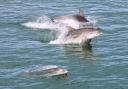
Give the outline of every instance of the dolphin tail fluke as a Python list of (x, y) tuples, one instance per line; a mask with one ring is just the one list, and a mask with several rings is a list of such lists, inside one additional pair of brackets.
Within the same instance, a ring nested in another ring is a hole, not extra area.
[(79, 8), (79, 15), (83, 17), (85, 16), (83, 9)]

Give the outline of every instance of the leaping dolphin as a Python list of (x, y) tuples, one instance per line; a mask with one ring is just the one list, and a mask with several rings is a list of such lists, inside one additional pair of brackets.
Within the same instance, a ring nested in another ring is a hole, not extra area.
[(53, 21), (56, 22), (61, 23), (73, 28), (78, 29), (79, 29), (80, 24), (82, 23), (89, 22), (85, 16), (83, 10), (80, 10), (79, 8), (79, 14), (73, 15), (69, 15), (61, 16), (53, 18)]
[(98, 29), (94, 28), (86, 28), (76, 29), (70, 28), (68, 33), (65, 37), (65, 41), (68, 43), (82, 44), (90, 44), (90, 43), (92, 39), (97, 37), (101, 35), (103, 33), (97, 28)]

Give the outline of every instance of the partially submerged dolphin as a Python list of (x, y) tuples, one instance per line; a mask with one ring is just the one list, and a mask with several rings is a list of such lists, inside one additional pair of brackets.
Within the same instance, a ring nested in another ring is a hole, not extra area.
[(32, 68), (32, 69), (25, 72), (24, 73), (24, 74), (33, 75), (38, 75), (47, 76), (51, 76), (60, 75), (67, 74), (68, 71), (65, 69), (61, 67), (54, 65), (46, 65), (48, 66), (43, 66)]

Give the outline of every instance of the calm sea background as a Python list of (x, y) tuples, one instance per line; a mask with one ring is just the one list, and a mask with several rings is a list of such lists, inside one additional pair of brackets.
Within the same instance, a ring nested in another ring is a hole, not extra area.
[[(128, 0), (0, 0), (0, 89), (128, 89)], [(97, 38), (92, 41), (92, 50), (84, 50), (78, 45), (65, 45), (49, 44), (50, 38), (49, 32), (43, 29), (34, 29), (25, 27), (20, 24), (25, 23), (34, 20), (39, 17), (44, 15), (52, 17), (62, 15), (70, 14), (78, 11), (78, 8), (83, 8), (87, 16), (91, 17), (97, 21), (97, 25), (102, 29), (103, 35)], [(40, 76), (21, 76), (15, 74), (21, 71), (26, 70), (34, 66), (38, 66), (39, 65), (58, 65), (63, 67), (69, 70), (69, 74), (66, 76), (57, 76), (48, 78)]]

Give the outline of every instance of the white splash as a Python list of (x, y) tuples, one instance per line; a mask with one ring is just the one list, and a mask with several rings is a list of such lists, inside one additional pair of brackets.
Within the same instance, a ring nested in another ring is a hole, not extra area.
[(33, 28), (43, 29), (54, 30), (58, 28), (61, 24), (59, 24), (53, 23), (51, 19), (46, 16), (43, 16), (38, 18), (36, 19), (38, 20), (29, 22), (21, 24), (26, 27)]

